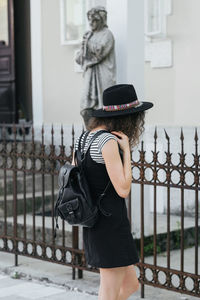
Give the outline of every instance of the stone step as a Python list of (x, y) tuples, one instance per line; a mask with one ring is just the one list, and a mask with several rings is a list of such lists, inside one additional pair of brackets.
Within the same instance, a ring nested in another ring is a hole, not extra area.
[[(16, 182), (17, 186), (17, 192), (19, 193), (23, 193), (24, 189), (24, 181), (22, 172), (18, 172), (17, 174), (17, 178)], [(6, 186), (7, 194), (12, 194), (13, 192), (13, 172), (8, 172), (11, 174), (6, 177)], [(32, 192), (33, 188), (33, 175), (31, 174), (27, 174), (25, 180), (26, 192)], [(35, 174), (34, 178), (35, 184), (35, 191), (41, 191), (42, 189), (42, 174)], [(45, 174), (44, 177), (44, 189), (47, 190), (52, 186), (52, 179), (50, 174)], [(5, 185), (3, 176), (1, 176), (0, 179), (0, 196), (4, 194)], [(58, 188), (58, 175), (54, 175), (54, 186)], [(3, 171), (2, 169), (1, 172)]]
[[(49, 217), (45, 216), (44, 220), (45, 224), (45, 239), (46, 243), (52, 243), (53, 235), (53, 222), (51, 217)], [(37, 216), (36, 214), (35, 219), (35, 225), (36, 241), (41, 241), (42, 243), (42, 237), (43, 229), (42, 224), (43, 220), (42, 216)], [(27, 214), (26, 217), (26, 231), (28, 241), (33, 239), (33, 217), (31, 214)], [(64, 223), (65, 229), (65, 242), (66, 246), (71, 247), (72, 247), (72, 226), (66, 222)], [(17, 218), (17, 236), (23, 238), (24, 236), (24, 216), (22, 215), (18, 215)], [(58, 217), (58, 222), (59, 228), (56, 233), (56, 243), (58, 244), (62, 244), (62, 220)], [(8, 217), (7, 220), (7, 233), (9, 236), (13, 236), (14, 221), (13, 217)], [(0, 218), (0, 232), (3, 232), (4, 228), (4, 222), (3, 218)], [(54, 223), (55, 225), (55, 221), (54, 219)]]
[[(157, 249), (157, 253), (163, 252), (167, 250), (167, 214), (157, 214), (156, 220), (157, 222), (156, 233)], [(146, 256), (153, 255), (154, 235), (154, 214), (149, 212), (149, 217), (145, 216), (144, 225), (144, 252)], [(181, 245), (181, 217), (176, 215), (170, 215), (170, 250), (180, 249)], [(184, 216), (184, 249), (195, 245), (195, 221), (194, 217), (190, 217)], [(140, 238), (141, 234), (139, 229), (138, 232), (134, 232), (134, 223), (133, 226), (133, 235), (136, 241), (137, 247), (140, 248)], [(200, 217), (198, 220), (199, 227), (198, 225), (198, 239), (200, 244)]]
[[(48, 191), (45, 191), (44, 201), (45, 205), (45, 210), (48, 214), (52, 207), (52, 203), (51, 205), (52, 197), (52, 193), (50, 190), (46, 190)], [(35, 191), (35, 209), (36, 213), (41, 213), (42, 209), (42, 193), (41, 191), (37, 191), (36, 193)], [(24, 213), (24, 195), (24, 193), (17, 194), (17, 214), (19, 215)], [(32, 212), (33, 208), (33, 194), (32, 192), (30, 193), (26, 193), (26, 211), (27, 213)], [(8, 217), (13, 216), (13, 195), (9, 194), (11, 195), (7, 195), (7, 201), (6, 199), (7, 207), (7, 215)], [(0, 196), (0, 216), (1, 218), (4, 214), (4, 196)], [(58, 192), (58, 190), (54, 190), (54, 201), (55, 203), (57, 198)]]

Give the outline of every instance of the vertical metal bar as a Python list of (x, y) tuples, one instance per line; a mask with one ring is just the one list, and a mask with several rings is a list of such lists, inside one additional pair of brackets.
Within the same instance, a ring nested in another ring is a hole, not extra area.
[(157, 160), (157, 128), (155, 128), (154, 139), (154, 151), (153, 155), (154, 167), (153, 178), (154, 176), (154, 225), (153, 242), (154, 246), (153, 247), (154, 265), (155, 267), (157, 264), (157, 238), (156, 240), (157, 234), (157, 199), (157, 188), (156, 184), (157, 176), (157, 170), (156, 166)]
[[(77, 226), (72, 226), (72, 247), (75, 249), (79, 249), (79, 227)], [(72, 143), (71, 147), (70, 162), (72, 162), (74, 147), (74, 124), (72, 124)], [(72, 278), (75, 279), (76, 277), (76, 270), (73, 266), (72, 269)], [(83, 273), (82, 270), (78, 269), (78, 278), (82, 278), (83, 277)], [(82, 262), (81, 261), (81, 256), (79, 256), (76, 253), (75, 257), (77, 258), (78, 257), (78, 263)]]
[(70, 158), (70, 162), (72, 162), (73, 155), (75, 144), (75, 137), (74, 124), (72, 124), (72, 133), (71, 131), (72, 135), (72, 141), (70, 149), (71, 148)]
[[(51, 203), (52, 209), (51, 207), (52, 213), (52, 244), (55, 245), (54, 227), (54, 176), (55, 158), (55, 154), (54, 137), (54, 132), (53, 125), (52, 123), (51, 134), (51, 144), (50, 146), (51, 150), (50, 154), (51, 166)], [(55, 256), (55, 253), (54, 254)]]
[(185, 183), (184, 168), (185, 159), (184, 148), (184, 138), (182, 128), (181, 129), (181, 136), (180, 134), (181, 146), (180, 163), (180, 167), (181, 167), (180, 171), (180, 175), (181, 193), (181, 255), (180, 268), (183, 273), (184, 269), (184, 181)]
[[(166, 167), (167, 171), (166, 169), (167, 188), (167, 268), (170, 269), (170, 188), (171, 176), (170, 169), (171, 161), (170, 144), (170, 140), (168, 135), (165, 129), (165, 136), (167, 140), (167, 145), (166, 160), (167, 164)], [(171, 281), (168, 275), (169, 275), (167, 272), (167, 282), (168, 288), (170, 285), (170, 281)]]
[(63, 219), (62, 222), (62, 246), (65, 247), (65, 223)]
[[(72, 162), (74, 148), (75, 146), (75, 137), (74, 124), (72, 124), (72, 137), (71, 154), (71, 160)], [(73, 241), (77, 249), (79, 249), (79, 235), (80, 233), (79, 228), (78, 226), (74, 236), (74, 241)], [(78, 270), (78, 279), (83, 278), (83, 270), (79, 269)], [(81, 264), (81, 260), (82, 258), (81, 254), (79, 255), (78, 256), (78, 264)], [(75, 273), (73, 272), (74, 280), (75, 278)]]
[[(7, 165), (7, 159), (6, 142), (6, 130), (5, 126), (3, 126), (2, 131), (3, 147), (2, 151), (3, 159), (4, 178), (4, 236), (7, 236), (7, 173), (6, 169)], [(7, 249), (7, 237), (5, 240), (5, 244), (4, 247), (6, 251)]]
[[(64, 134), (63, 125), (61, 125), (61, 138), (60, 153), (60, 163), (64, 161), (65, 153), (64, 138)], [(63, 219), (62, 222), (62, 246), (65, 247), (65, 223)]]
[[(145, 154), (143, 146), (144, 142), (142, 140), (141, 144), (140, 159), (141, 166), (140, 173), (141, 182), (140, 186), (141, 194), (141, 207), (140, 211), (141, 217), (141, 229), (140, 246), (140, 252), (141, 262), (143, 265), (144, 261), (144, 177), (145, 179), (144, 172), (144, 158)], [(140, 269), (141, 287), (141, 298), (144, 298), (144, 280), (145, 276), (144, 272), (144, 266), (142, 265)]]
[(181, 188), (181, 264), (180, 264), (181, 266), (181, 270), (183, 273), (184, 269), (184, 190), (185, 189)]
[[(195, 139), (194, 137), (195, 143), (195, 153), (194, 157), (195, 175), (195, 275), (198, 275), (198, 216), (199, 210), (198, 197), (199, 179), (199, 174), (198, 170), (199, 168), (199, 164), (198, 145), (198, 139), (197, 128), (195, 128)], [(196, 293), (197, 291), (198, 287), (196, 284)]]
[(13, 243), (13, 247), (15, 255), (15, 266), (19, 265), (18, 264), (17, 245), (17, 153), (16, 136), (16, 132), (17, 132), (15, 124), (13, 124), (14, 141), (14, 142), (12, 145), (12, 151), (13, 169), (13, 218), (14, 230)]
[[(42, 136), (41, 153), (41, 167), (42, 175), (41, 173), (42, 179), (42, 187), (41, 185), (42, 191), (42, 240), (45, 245), (46, 240), (45, 229), (45, 153), (44, 136), (44, 125), (42, 125), (41, 136)], [(43, 258), (45, 255), (45, 247), (42, 247), (43, 254)]]
[(24, 240), (26, 241), (27, 236), (26, 235), (26, 203), (26, 155), (25, 138), (25, 129), (23, 124), (22, 129), (23, 140), (22, 143), (22, 157), (23, 169), (22, 167), (23, 173), (23, 211), (24, 225), (23, 232)]
[(31, 158), (32, 165), (31, 169), (32, 171), (32, 210), (33, 228), (33, 253), (35, 257), (36, 251), (36, 236), (35, 219), (35, 149), (34, 132), (34, 128), (32, 125), (32, 150), (31, 154), (32, 160)]

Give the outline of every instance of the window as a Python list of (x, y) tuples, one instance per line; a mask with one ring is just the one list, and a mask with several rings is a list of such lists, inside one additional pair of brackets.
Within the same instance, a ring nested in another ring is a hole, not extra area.
[(61, 40), (62, 44), (74, 44), (79, 43), (84, 32), (86, 27), (86, 0), (61, 0)]
[(145, 61), (151, 61), (151, 68), (155, 68), (172, 67), (172, 41), (168, 38), (167, 33), (167, 18), (172, 12), (172, 0), (145, 0)]
[(171, 0), (145, 0), (145, 33), (146, 37), (157, 38), (165, 38), (167, 33), (166, 30), (166, 20), (167, 16), (171, 13)]
[(60, 5), (61, 27), (61, 44), (63, 45), (78, 44), (81, 42), (82, 38), (83, 35), (88, 28), (87, 16), (87, 12), (90, 8), (95, 6), (97, 5), (101, 5), (106, 6), (106, 0), (60, 0)]

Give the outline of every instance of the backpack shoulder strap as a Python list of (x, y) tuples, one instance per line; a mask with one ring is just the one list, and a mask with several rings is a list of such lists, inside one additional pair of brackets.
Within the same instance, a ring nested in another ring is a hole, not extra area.
[(84, 147), (85, 147), (86, 140), (90, 132), (91, 131), (87, 131), (84, 137), (82, 147), (82, 151), (84, 151)]
[[(82, 156), (84, 155), (83, 148), (84, 150), (84, 145), (87, 137), (89, 133), (89, 131), (87, 132), (88, 131), (84, 131), (80, 136), (78, 142), (78, 146), (76, 151), (75, 149), (74, 155), (75, 165), (80, 167), (81, 166)], [(81, 141), (84, 134), (85, 134), (83, 141), (83, 143), (81, 146)]]
[(91, 131), (87, 131), (84, 137), (83, 143), (81, 148), (81, 139), (83, 135), (86, 132), (83, 132), (81, 136), (80, 136), (78, 148), (79, 152), (78, 150), (79, 153), (75, 152), (75, 160), (77, 161), (77, 165), (80, 166), (82, 165), (80, 164), (84, 161), (86, 154), (88, 151), (91, 145), (95, 138), (101, 134), (103, 132), (109, 132), (106, 130), (101, 130), (97, 132), (96, 132), (93, 137), (92, 137), (86, 150), (84, 154), (84, 148), (87, 137), (90, 132)]
[(88, 146), (86, 150), (85, 154), (85, 156), (90, 147), (92, 143), (98, 136), (104, 132), (109, 132), (106, 130), (101, 130), (97, 132), (96, 132), (93, 137), (92, 137)]
[[(85, 142), (87, 137), (89, 133), (89, 131), (84, 131), (79, 138), (78, 149), (79, 151), (83, 151), (81, 150), (84, 149)], [(81, 140), (84, 134), (85, 134), (83, 141), (83, 144), (81, 148)]]

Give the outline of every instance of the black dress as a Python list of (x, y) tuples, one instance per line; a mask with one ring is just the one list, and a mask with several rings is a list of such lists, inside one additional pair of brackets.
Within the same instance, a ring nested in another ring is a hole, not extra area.
[[(110, 268), (130, 265), (139, 262), (139, 258), (134, 239), (131, 233), (129, 220), (127, 214), (127, 209), (125, 199), (119, 196), (111, 183), (104, 197), (101, 201), (101, 205), (106, 212), (112, 213), (112, 216), (105, 216), (100, 212), (100, 217), (93, 228), (83, 227), (83, 240), (86, 262), (91, 266), (95, 267)], [(91, 193), (95, 202), (97, 198), (104, 190), (109, 180), (109, 176), (107, 172), (105, 164), (98, 163), (91, 158), (90, 151), (87, 151), (85, 165), (85, 173), (91, 188)]]

